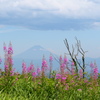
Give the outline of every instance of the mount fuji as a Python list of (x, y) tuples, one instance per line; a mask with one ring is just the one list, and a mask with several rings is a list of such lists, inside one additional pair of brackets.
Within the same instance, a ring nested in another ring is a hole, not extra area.
[(27, 50), (22, 53), (15, 56), (14, 57), (14, 58), (27, 59), (31, 59), (29, 60), (33, 59), (31, 60), (37, 60), (42, 58), (44, 54), (45, 57), (49, 57), (51, 52), (42, 47), (38, 45), (37, 45), (35, 46), (34, 46), (31, 48)]
[[(34, 46), (23, 52), (13, 57), (14, 63), (14, 69), (15, 67), (17, 71), (20, 72), (21, 72), (22, 68), (22, 63), (23, 61), (26, 62), (27, 66), (29, 66), (31, 62), (33, 63), (35, 67), (41, 67), (42, 65), (42, 60), (43, 56), (44, 56), (48, 63), (49, 65), (49, 58), (51, 53), (54, 57), (59, 57), (57, 55), (53, 53), (39, 45), (35, 45), (37, 46)], [(53, 63), (53, 70), (57, 70), (59, 68), (59, 64), (54, 58)]]
[[(42, 61), (43, 55), (48, 63), (49, 66), (49, 58), (51, 53), (55, 58), (56, 56), (57, 60), (53, 59), (53, 70), (59, 70), (59, 66), (60, 66), (58, 62), (57, 61), (59, 56), (42, 47), (42, 46), (37, 45), (35, 46), (34, 46), (23, 52), (15, 56), (13, 56), (13, 59), (14, 63), (13, 68), (17, 69), (16, 70), (16, 71), (21, 72), (22, 70), (22, 63), (23, 61), (26, 62), (26, 65), (29, 66), (31, 62), (33, 63), (35, 68), (39, 67), (40, 69), (42, 65)], [(89, 65), (90, 65), (91, 62), (96, 62), (97, 66), (99, 70), (100, 73), (100, 58), (91, 58), (87, 57), (85, 58), (86, 62), (86, 64), (89, 66), (86, 66), (86, 71), (90, 72), (89, 71), (91, 70)], [(4, 58), (3, 61), (1, 65), (0, 66), (3, 70)]]

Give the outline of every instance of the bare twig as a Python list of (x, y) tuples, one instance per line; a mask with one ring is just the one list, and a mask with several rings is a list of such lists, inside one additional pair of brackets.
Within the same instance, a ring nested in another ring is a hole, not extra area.
[[(75, 49), (73, 45), (72, 46), (72, 53), (69, 47), (69, 45), (67, 39), (64, 40), (65, 45), (71, 58), (74, 63), (76, 68), (76, 72), (78, 73), (78, 65), (83, 71), (83, 77), (84, 79), (85, 66), (86, 66), (85, 63), (85, 53), (88, 51), (84, 51), (81, 46), (81, 42), (75, 37), (77, 44), (76, 42), (77, 52), (75, 55)], [(81, 61), (82, 59), (82, 66), (81, 64), (77, 58), (77, 57), (79, 53), (82, 55)]]

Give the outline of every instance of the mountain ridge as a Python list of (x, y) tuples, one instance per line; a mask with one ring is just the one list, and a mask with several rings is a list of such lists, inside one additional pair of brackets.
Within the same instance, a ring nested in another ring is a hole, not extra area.
[(44, 55), (48, 56), (46, 55), (50, 56), (50, 54), (54, 54), (55, 56), (55, 54), (46, 49), (39, 45), (36, 45), (34, 46), (19, 54), (13, 57), (16, 58), (29, 59), (42, 59), (43, 55), (46, 56)]
[[(13, 56), (14, 64), (14, 66), (13, 67), (17, 69), (15, 70), (21, 71), (22, 67), (22, 65), (23, 59), (27, 64), (28, 67), (30, 63), (33, 62), (34, 66), (37, 67), (41, 67), (42, 65), (42, 59), (44, 55), (46, 60), (47, 60), (47, 61), (49, 65), (49, 58), (51, 53), (55, 58), (56, 56), (59, 61), (59, 56), (54, 53), (51, 52), (43, 47), (39, 45), (36, 45), (30, 48), (15, 56)], [(100, 57), (97, 58), (85, 57), (86, 62), (85, 62), (87, 65), (86, 70), (90, 71), (90, 66), (89, 66), (91, 62), (96, 62), (97, 66), (100, 72)], [(59, 69), (59, 64), (54, 58), (53, 63), (53, 69), (55, 70)], [(3, 67), (4, 62), (4, 60), (2, 65)]]

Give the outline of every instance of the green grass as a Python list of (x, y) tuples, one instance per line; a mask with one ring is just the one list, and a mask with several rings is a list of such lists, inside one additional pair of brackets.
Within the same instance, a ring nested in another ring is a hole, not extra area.
[[(69, 77), (63, 82), (62, 83), (60, 79), (58, 80), (53, 78), (49, 78), (43, 77), (44, 78), (39, 77), (32, 79), (32, 76), (27, 75), (27, 78), (26, 78), (22, 75), (18, 76), (9, 76), (11, 78), (6, 77), (2, 77), (0, 80), (0, 100), (100, 100), (100, 81), (99, 77), (97, 80), (88, 80), (88, 83), (85, 83), (84, 80), (86, 79), (75, 79), (73, 76), (69, 75)], [(8, 78), (7, 83), (3, 81), (7, 79), (5, 78)], [(14, 84), (16, 77), (18, 77), (18, 79)], [(68, 89), (66, 89), (66, 86), (68, 86)], [(10, 83), (9, 81), (10, 79)], [(72, 81), (73, 79), (73, 83)]]

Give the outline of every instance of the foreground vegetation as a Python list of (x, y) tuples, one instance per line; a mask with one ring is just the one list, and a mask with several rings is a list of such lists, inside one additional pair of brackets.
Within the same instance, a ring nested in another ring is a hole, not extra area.
[[(81, 79), (79, 80), (73, 79), (72, 81), (71, 76), (69, 76), (70, 78), (65, 80), (63, 80), (67, 82), (62, 82), (62, 84), (60, 80), (56, 80), (52, 78), (51, 79), (45, 78), (37, 78), (33, 80), (31, 77), (26, 78), (28, 79), (23, 79), (23, 78), (21, 75), (20, 77), (16, 83), (14, 85), (13, 81), (11, 84), (11, 79), (9, 83), (3, 83), (2, 81), (3, 85), (1, 86), (0, 87), (0, 100), (100, 100), (100, 80), (98, 80), (98, 83), (92, 80)], [(14, 80), (14, 75), (13, 78)]]
[[(61, 55), (59, 59), (60, 66), (60, 70), (58, 71), (52, 71), (52, 67), (53, 58), (51, 54), (49, 60), (50, 64), (48, 65), (44, 56), (42, 62), (42, 67), (40, 68), (35, 68), (33, 64), (31, 63), (29, 67), (27, 67), (25, 62), (22, 63), (22, 74), (20, 74), (13, 69), (13, 62), (12, 57), (13, 51), (11, 43), (9, 44), (8, 50), (4, 44), (4, 48), (5, 56), (4, 70), (1, 69), (0, 72), (0, 100), (100, 100), (100, 74), (98, 73), (98, 69), (95, 63), (91, 63), (90, 65), (91, 69), (91, 73), (89, 74), (82, 70), (83, 66), (77, 69), (79, 66), (75, 66), (78, 64), (75, 64), (77, 60), (78, 59), (75, 60), (73, 56), (72, 59), (73, 57), (72, 61), (69, 61), (66, 56), (66, 54), (63, 59)], [(1, 58), (0, 60), (0, 64), (2, 62)]]

